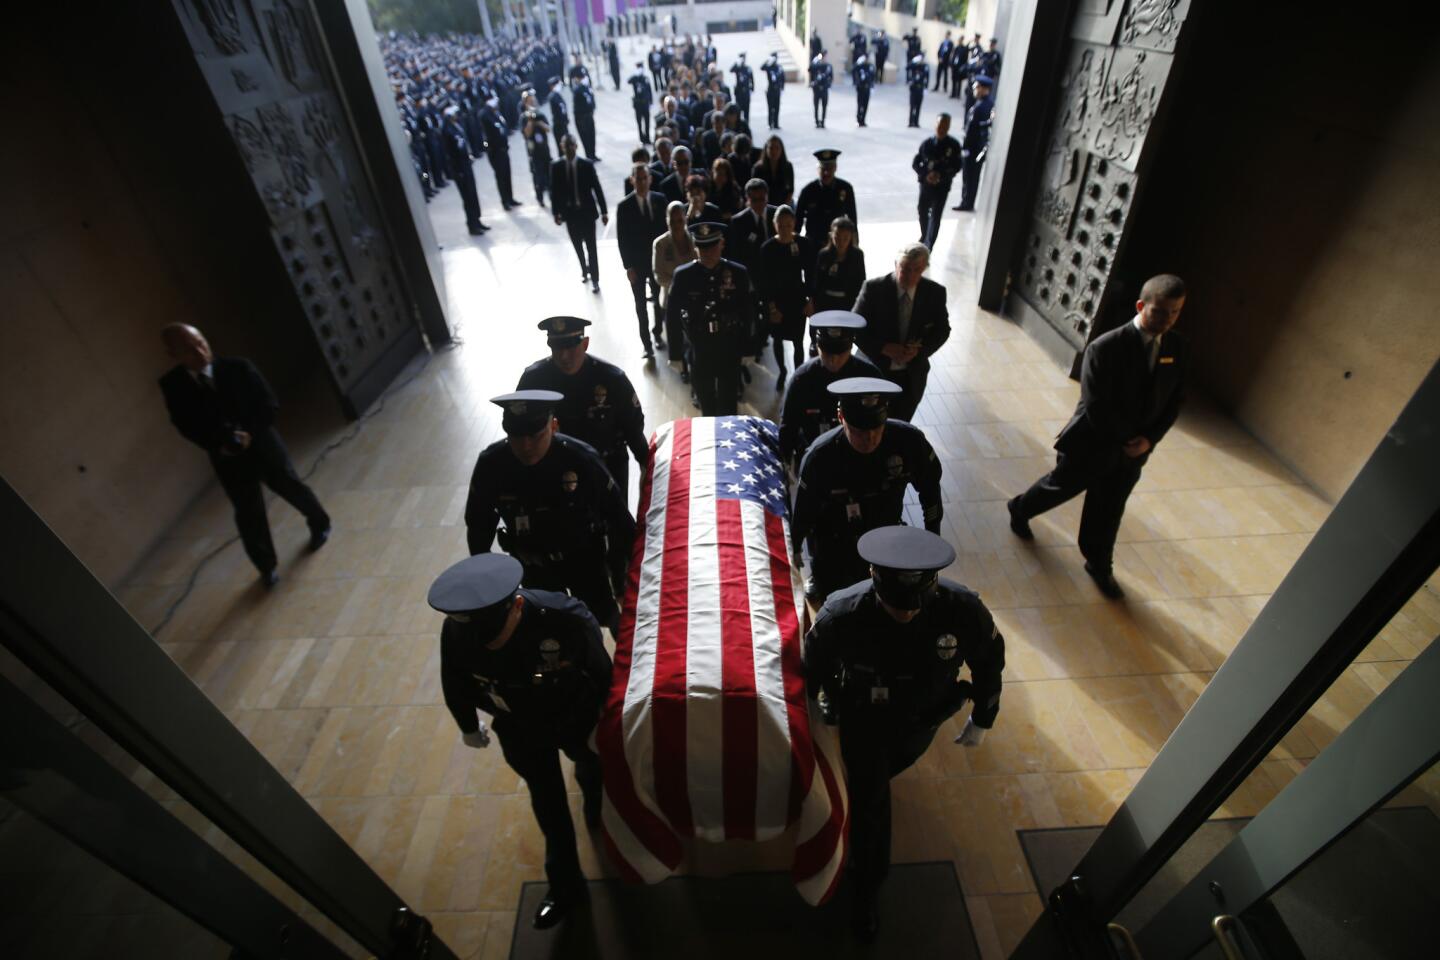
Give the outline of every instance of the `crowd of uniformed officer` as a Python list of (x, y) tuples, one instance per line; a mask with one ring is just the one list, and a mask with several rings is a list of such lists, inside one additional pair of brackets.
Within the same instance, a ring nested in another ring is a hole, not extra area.
[[(758, 353), (768, 333), (761, 289), (762, 251), (783, 240), (775, 219), (794, 214), (794, 246), (808, 251), (809, 323), (817, 354), (794, 370), (780, 408), (780, 451), (793, 487), (791, 559), (809, 567), (805, 593), (819, 613), (804, 643), (804, 674), (826, 721), (838, 724), (852, 807), (850, 869), (856, 934), (873, 939), (879, 924), (879, 890), (889, 865), (889, 780), (919, 759), (945, 721), (974, 700), (957, 744), (976, 745), (997, 718), (1004, 642), (976, 594), (938, 575), (956, 556), (942, 538), (941, 463), (923, 430), (907, 421), (923, 388), (888, 354), (882, 368), (852, 350), (868, 326), (857, 296), (865, 265), (853, 243), (858, 219), (854, 188), (836, 175), (839, 149), (816, 150), (817, 176), (800, 190), (792, 207), (770, 204), (768, 181), (744, 178), (761, 159), (750, 137), (749, 104), (756, 74), (740, 56), (727, 73), (716, 66), (711, 45), (654, 48), (629, 78), (639, 140), (656, 144), (654, 201), (677, 199), (670, 190), (690, 187), (679, 147), (727, 160), (742, 179), (741, 207), (685, 225), (697, 258), (675, 269), (667, 300), (667, 330), (680, 330), (691, 384), (702, 415), (735, 413), (745, 357)], [(430, 591), (431, 606), (446, 614), (441, 647), (443, 693), (468, 746), (484, 747), (491, 739), (477, 711), (489, 714), (506, 761), (526, 781), (545, 842), (549, 890), (533, 918), (537, 928), (557, 925), (586, 896), (558, 755), (574, 760), (587, 824), (597, 825), (602, 815), (599, 760), (588, 745), (609, 685), (610, 663), (599, 628), (616, 630), (637, 525), (627, 502), (629, 458), (645, 467), (649, 453), (639, 395), (622, 369), (590, 354), (586, 319), (560, 316), (543, 320), (549, 354), (524, 368), (514, 392), (497, 396), (505, 435), (478, 456), (464, 514), (471, 557), (446, 570)], [(548, 133), (562, 140), (572, 117), (560, 90), (569, 83), (576, 130), (589, 158), (595, 159), (594, 100), (587, 69), (578, 60), (566, 71), (560, 46), (548, 38), (426, 40), (390, 35), (383, 46), (426, 195), (455, 178), (473, 229), (480, 215), (468, 158), (497, 153), (510, 129), (524, 130), (528, 152), (548, 151)], [(922, 241), (930, 247), (952, 179), (962, 175), (971, 204), (988, 131), (993, 78), (978, 76), (962, 142), (948, 136), (948, 115), (916, 153)], [(877, 31), (873, 59), (863, 32), (851, 42), (858, 125), (865, 126), (870, 89), (882, 80), (890, 39)], [(834, 72), (820, 47), (809, 69), (816, 127), (823, 128)], [(929, 76), (916, 36), (908, 38), (913, 123)], [(785, 74), (774, 55), (765, 64), (769, 127), (777, 127)], [(918, 312), (907, 336), (884, 335), (869, 350), (922, 341)], [(838, 229), (848, 241), (824, 263), (815, 262), (814, 249)], [(503, 201), (513, 203), (507, 165), (494, 166)], [(911, 301), (902, 293), (900, 330), (911, 324)], [(907, 517), (906, 496), (913, 489), (920, 511)], [(610, 56), (612, 79), (620, 87), (618, 62)]]

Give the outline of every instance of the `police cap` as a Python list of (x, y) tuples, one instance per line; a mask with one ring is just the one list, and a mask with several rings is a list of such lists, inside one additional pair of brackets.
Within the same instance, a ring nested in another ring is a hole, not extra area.
[(956, 555), (954, 548), (940, 536), (920, 528), (906, 525), (896, 525), (873, 529), (860, 537), (857, 543), (859, 556), (874, 567), (897, 572), (926, 572), (942, 570), (954, 562)]
[(989, 87), (994, 87), (994, 81), (991, 77), (984, 75), (979, 75), (974, 78), (974, 84)]
[(582, 318), (570, 316), (553, 316), (539, 322), (537, 328), (547, 332), (547, 343), (552, 346), (571, 346), (577, 343), (585, 336), (585, 329), (592, 323)]
[(827, 391), (838, 398), (846, 422), (859, 429), (872, 429), (883, 425), (888, 418), (889, 396), (903, 392), (898, 385), (888, 380), (871, 377), (852, 377), (838, 380), (828, 385)]
[(707, 247), (715, 244), (723, 240), (725, 229), (723, 224), (711, 222), (698, 222), (688, 227), (688, 231), (693, 241), (697, 247)]
[(923, 64), (924, 60), (923, 56), (918, 54), (912, 58), (911, 63), (916, 65)]
[(501, 407), (505, 411), (502, 420), (502, 427), (508, 436), (531, 436), (550, 423), (556, 404), (564, 399), (561, 393), (549, 390), (522, 390), (492, 398), (492, 402)]
[(823, 343), (827, 339), (834, 341), (844, 341), (841, 349), (847, 349), (854, 336), (854, 331), (865, 328), (867, 323), (864, 317), (851, 311), (841, 310), (828, 310), (815, 313), (809, 320), (811, 326)]
[(842, 152), (839, 150), (827, 148), (816, 150), (812, 154), (823, 164), (835, 164), (838, 157)]
[(428, 605), (441, 613), (471, 617), (482, 616), (493, 608), (507, 603), (517, 593), (523, 574), (523, 567), (516, 559), (503, 554), (484, 553), (465, 558), (449, 567), (432, 583), (427, 596)]
[(562, 77), (558, 76), (552, 76), (548, 78), (547, 83), (550, 87), (554, 87), (562, 82)]

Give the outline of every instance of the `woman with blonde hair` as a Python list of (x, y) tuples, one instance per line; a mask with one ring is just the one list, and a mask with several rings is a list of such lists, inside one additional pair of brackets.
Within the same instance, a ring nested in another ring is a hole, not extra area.
[(667, 205), (667, 231), (655, 239), (652, 248), (652, 268), (660, 290), (660, 310), (667, 318), (666, 338), (671, 361), (680, 360), (682, 367), (681, 380), (689, 382), (688, 348), (683, 327), (669, 322), (667, 306), (675, 271), (681, 266), (696, 259), (695, 247), (687, 229), (686, 205), (678, 201), (673, 201)]

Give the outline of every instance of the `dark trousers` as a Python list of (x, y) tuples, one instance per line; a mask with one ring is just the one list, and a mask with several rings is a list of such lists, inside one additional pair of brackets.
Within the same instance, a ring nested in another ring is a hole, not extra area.
[(602, 788), (599, 757), (589, 749), (587, 742), (591, 727), (583, 730), (561, 730), (553, 723), (515, 719), (503, 714), (496, 714), (492, 724), (506, 762), (526, 783), (537, 822), (545, 838), (545, 866), (547, 878), (552, 886), (573, 888), (583, 882), (576, 841), (559, 754), (562, 750), (575, 764), (575, 776), (584, 794), (589, 797)]
[(458, 191), (461, 196), (466, 218), (467, 227), (473, 230), (481, 223), (481, 210), (472, 169), (467, 164), (464, 168), (454, 173)]
[(868, 111), (870, 96), (870, 90), (867, 88), (863, 88), (856, 91), (857, 113), (857, 123), (861, 125), (865, 124)]
[(598, 260), (595, 221), (578, 214), (566, 221), (566, 227), (584, 275), (591, 278), (598, 284)]
[(691, 381), (701, 408), (701, 416), (727, 416), (736, 414), (740, 374), (740, 357), (738, 349), (727, 350), (701, 345), (695, 347), (691, 361)]
[(1107, 571), (1112, 567), (1114, 546), (1128, 497), (1139, 479), (1146, 457), (1130, 458), (1121, 453), (1113, 456), (1089, 456), (1058, 453), (1055, 468), (1037, 481), (1015, 500), (1015, 513), (1026, 520), (1060, 505), (1083, 491), (1085, 495), (1078, 538), (1081, 553), (1091, 566)]
[(578, 135), (586, 158), (591, 160), (595, 159), (596, 130), (593, 116), (588, 114), (577, 114), (575, 118)]
[(650, 126), (651, 117), (648, 108), (636, 106), (634, 111), (637, 125), (637, 132), (642, 143), (651, 143)]
[(779, 88), (769, 88), (766, 93), (768, 117), (767, 119), (768, 127), (773, 129), (779, 126), (780, 105), (781, 95)]
[(739, 95), (736, 96), (736, 103), (740, 112), (742, 122), (748, 126), (750, 115), (750, 107), (751, 95), (747, 91), (743, 96)]
[(912, 86), (910, 90), (909, 109), (908, 126), (913, 127), (918, 127), (921, 107), (925, 90), (923, 86), (919, 88)]
[(891, 803), (890, 780), (915, 763), (931, 745), (938, 728), (902, 727), (862, 712), (853, 719), (842, 715), (840, 730), (841, 750), (846, 769), (851, 821), (851, 853), (849, 869), (857, 891), (863, 896), (873, 894), (888, 874), (891, 851)]
[(235, 457), (213, 456), (212, 460), (219, 480), (234, 508), (235, 521), (246, 553), (259, 572), (264, 573), (276, 568), (277, 559), (269, 526), (262, 484), (303, 514), (312, 532), (329, 528), (330, 518), (313, 492), (299, 477), (278, 432), (271, 427), (252, 432), (251, 447)]
[(495, 177), (498, 192), (504, 206), (516, 203), (513, 193), (511, 167), (508, 152), (496, 149), (492, 149), (487, 155)]
[(605, 554), (599, 545), (592, 547), (583, 545), (568, 551), (561, 560), (550, 560), (527, 555), (523, 547), (511, 552), (523, 563), (522, 585), (528, 588), (566, 593), (583, 602), (600, 624), (611, 629), (612, 633), (617, 629), (619, 610), (615, 598)]
[(663, 92), (665, 89), (664, 79), (661, 72), (656, 70), (651, 70), (652, 84), (657, 92), (656, 96), (663, 99)]
[(949, 73), (948, 64), (940, 62), (937, 66), (934, 91), (939, 91), (946, 87)]
[[(651, 271), (636, 271), (636, 279), (630, 283), (638, 322), (640, 338), (647, 354), (652, 351), (651, 328), (659, 335), (661, 328), (658, 304), (658, 296), (659, 286)], [(657, 303), (654, 312), (653, 325), (647, 305), (647, 295)]]
[(539, 157), (531, 156), (531, 165), (532, 179), (537, 199), (543, 206), (545, 199), (545, 195), (549, 188), (549, 158), (543, 154)]
[(665, 318), (665, 335), (668, 342), (668, 356), (670, 360), (681, 360), (683, 368), (688, 370), (689, 349), (683, 320), (678, 316), (679, 311), (666, 310), (664, 314)]
[(568, 125), (568, 121), (559, 121), (552, 124), (552, 131), (556, 141), (557, 157), (564, 156), (562, 139), (569, 133)]
[(824, 124), (828, 110), (828, 89), (812, 88), (812, 94), (814, 119), (817, 124)]
[(958, 209), (965, 211), (973, 210), (978, 192), (978, 187), (984, 160), (972, 156), (963, 160), (962, 169), (962, 191)]
[(831, 593), (870, 578), (869, 564), (859, 556), (857, 546), (858, 537), (841, 539), (832, 538), (824, 541), (810, 540), (808, 544), (810, 552), (813, 592), (817, 601), (821, 601)]
[(628, 467), (630, 459), (630, 451), (622, 442), (615, 449), (602, 454), (602, 459), (609, 473), (628, 503)]
[(949, 185), (932, 185), (921, 182), (919, 191), (918, 214), (921, 231), (921, 241), (928, 248), (933, 248), (949, 193)]
[(923, 397), (928, 378), (928, 367), (918, 366), (913, 364), (904, 369), (884, 371), (882, 376), (900, 386), (903, 392), (897, 397), (893, 396), (889, 404), (889, 418), (911, 421)]

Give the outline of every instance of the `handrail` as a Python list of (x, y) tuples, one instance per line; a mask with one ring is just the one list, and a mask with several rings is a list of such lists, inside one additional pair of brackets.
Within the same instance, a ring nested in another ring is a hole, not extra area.
[(1222, 914), (1213, 918), (1211, 926), (1214, 937), (1224, 955), (1226, 960), (1245, 960), (1245, 954), (1233, 932), (1238, 926), (1238, 920), (1234, 915)]
[(1135, 940), (1129, 930), (1119, 923), (1111, 922), (1106, 925), (1107, 931), (1112, 937), (1119, 938), (1131, 960), (1143, 960), (1142, 955)]

